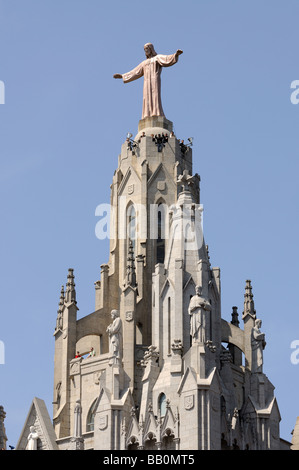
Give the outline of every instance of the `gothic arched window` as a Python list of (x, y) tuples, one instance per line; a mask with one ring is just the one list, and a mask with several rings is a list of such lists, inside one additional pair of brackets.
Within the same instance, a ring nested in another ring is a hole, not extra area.
[(163, 393), (160, 394), (158, 404), (160, 417), (164, 417), (166, 413), (166, 395)]
[(168, 297), (167, 311), (168, 319), (167, 317), (168, 327), (168, 354), (171, 354), (171, 299), (172, 298)]
[(86, 432), (93, 431), (94, 431), (94, 421), (96, 405), (97, 400), (95, 400), (92, 404), (90, 408), (87, 416), (86, 431)]
[(157, 234), (156, 255), (156, 263), (164, 263), (165, 255), (165, 210), (163, 202), (158, 204), (157, 219)]
[(136, 232), (136, 213), (135, 208), (133, 204), (130, 204), (127, 209), (127, 216), (126, 225), (127, 229), (126, 233), (127, 241), (127, 252), (128, 254), (128, 250), (130, 241), (132, 242), (133, 250), (133, 252), (135, 252)]

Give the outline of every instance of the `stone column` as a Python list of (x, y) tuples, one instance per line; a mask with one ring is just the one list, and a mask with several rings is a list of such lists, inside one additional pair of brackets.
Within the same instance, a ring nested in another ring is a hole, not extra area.
[(128, 385), (132, 393), (134, 388), (135, 359), (136, 331), (136, 298), (137, 294), (136, 289), (130, 286), (126, 286), (122, 293), (121, 298), (121, 317), (123, 325), (123, 365), (126, 376), (129, 383)]

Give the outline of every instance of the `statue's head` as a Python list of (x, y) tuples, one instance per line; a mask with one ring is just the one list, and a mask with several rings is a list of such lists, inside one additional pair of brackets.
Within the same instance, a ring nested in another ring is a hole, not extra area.
[(197, 295), (201, 295), (202, 291), (202, 287), (199, 285), (198, 284), (195, 288), (195, 291)]
[(117, 317), (119, 317), (119, 311), (117, 310), (112, 310), (111, 312), (111, 316), (113, 319)]
[(144, 45), (144, 49), (146, 57), (149, 58), (156, 56), (157, 54), (152, 43), (147, 43)]

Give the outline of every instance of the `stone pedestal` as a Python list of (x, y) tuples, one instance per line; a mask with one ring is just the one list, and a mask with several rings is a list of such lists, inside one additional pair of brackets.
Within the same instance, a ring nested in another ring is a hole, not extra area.
[(136, 143), (142, 135), (144, 131), (146, 136), (156, 135), (164, 133), (170, 135), (173, 131), (173, 123), (162, 116), (152, 116), (143, 119), (139, 121), (138, 129), (138, 133), (134, 139)]
[(70, 439), (70, 442), (68, 450), (84, 450), (84, 439), (82, 438), (78, 438), (74, 437)]
[(191, 346), (190, 351), (190, 365), (197, 373), (200, 379), (205, 379), (206, 377), (205, 353), (205, 348), (203, 343), (195, 343)]
[(152, 116), (143, 119), (139, 121), (138, 130), (138, 132), (142, 132), (146, 129), (153, 128), (158, 128), (172, 132), (173, 130), (173, 123), (167, 119), (166, 118), (165, 116)]
[(109, 364), (106, 370), (106, 386), (108, 390), (110, 390), (112, 397), (114, 400), (118, 400), (120, 397), (120, 393), (121, 391), (124, 387), (124, 372), (123, 367), (118, 364)]

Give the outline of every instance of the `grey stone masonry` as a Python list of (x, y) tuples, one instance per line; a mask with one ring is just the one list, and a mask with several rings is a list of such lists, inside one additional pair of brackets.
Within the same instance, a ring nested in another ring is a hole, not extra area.
[(55, 345), (53, 398), (53, 421), (58, 449), (159, 450), (210, 450), (231, 449), (250, 450), (279, 449), (281, 445), (279, 427), (280, 415), (272, 384), (264, 372), (263, 353), (266, 343), (254, 303), (251, 282), (246, 280), (243, 316), (239, 318), (237, 306), (233, 306), (231, 322), (221, 317), (221, 276), (219, 267), (212, 267), (202, 228), (202, 206), (200, 198), (200, 176), (193, 172), (192, 141), (185, 142), (174, 134), (172, 122), (163, 117), (153, 116), (140, 121), (136, 136), (129, 135), (122, 145), (111, 186), (111, 231), (109, 257), (100, 267), (100, 279), (95, 281), (95, 310), (79, 319), (74, 270), (69, 268), (66, 286), (61, 289), (54, 335)]

